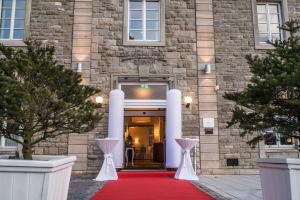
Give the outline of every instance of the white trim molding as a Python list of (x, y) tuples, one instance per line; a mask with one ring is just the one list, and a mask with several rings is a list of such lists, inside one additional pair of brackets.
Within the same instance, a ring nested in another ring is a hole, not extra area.
[(150, 108), (166, 108), (167, 106), (167, 101), (165, 100), (125, 100), (124, 103), (124, 107), (127, 108), (141, 108), (145, 109)]

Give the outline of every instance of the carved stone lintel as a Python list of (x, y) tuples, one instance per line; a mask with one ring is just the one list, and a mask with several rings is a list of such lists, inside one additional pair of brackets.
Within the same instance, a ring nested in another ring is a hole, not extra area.
[(135, 65), (145, 65), (154, 64), (155, 60), (151, 58), (147, 58), (149, 59), (134, 59), (133, 61)]
[(149, 65), (139, 65), (138, 70), (139, 68), (139, 74), (140, 76), (144, 76), (144, 77), (149, 75)]

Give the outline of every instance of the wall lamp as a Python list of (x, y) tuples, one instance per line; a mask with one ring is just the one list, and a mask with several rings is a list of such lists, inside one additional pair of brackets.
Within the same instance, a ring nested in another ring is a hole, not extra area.
[(76, 67), (76, 71), (79, 73), (83, 72), (82, 71), (82, 63), (77, 63)]
[(184, 100), (186, 105), (186, 108), (189, 108), (192, 102), (192, 97), (188, 96), (186, 96)]
[(204, 72), (207, 74), (210, 74), (211, 72), (211, 64), (205, 64), (204, 68)]
[(104, 100), (103, 97), (99, 96), (97, 96), (95, 100), (97, 104), (102, 104)]

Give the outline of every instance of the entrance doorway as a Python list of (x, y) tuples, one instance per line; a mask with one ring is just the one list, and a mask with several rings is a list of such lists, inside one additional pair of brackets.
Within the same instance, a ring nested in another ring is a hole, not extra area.
[[(126, 117), (150, 117), (151, 119), (155, 117), (161, 117), (162, 121), (161, 130), (159, 133), (164, 140), (161, 140), (160, 143), (163, 143), (163, 150), (164, 158), (162, 166), (166, 168), (176, 168), (179, 166), (181, 155), (181, 149), (174, 139), (182, 137), (181, 109), (182, 105), (181, 101), (182, 97), (180, 91), (175, 89), (167, 90), (166, 100), (147, 100), (127, 99), (125, 93), (119, 89), (115, 89), (110, 92), (109, 103), (108, 135), (109, 138), (115, 138), (120, 141), (116, 146), (114, 151), (112, 154), (114, 163), (116, 168), (121, 169), (126, 168), (126, 154), (125, 141), (128, 137), (124, 135), (128, 133), (129, 125), (125, 125)], [(154, 152), (155, 147), (153, 147), (153, 159), (156, 154)], [(132, 125), (138, 126), (139, 123), (132, 123)], [(154, 136), (154, 130), (153, 128), (153, 138)], [(131, 119), (128, 123), (133, 121)], [(133, 141), (132, 146), (134, 147)]]
[[(125, 116), (124, 125), (125, 125), (124, 130), (125, 131), (124, 136), (125, 150), (124, 148), (125, 160), (125, 165), (124, 165), (126, 169), (160, 169), (165, 168), (165, 116), (158, 116), (166, 111), (157, 111), (152, 110), (134, 111), (130, 110), (132, 111), (124, 112), (132, 116)], [(143, 116), (140, 116), (139, 113), (143, 113)]]

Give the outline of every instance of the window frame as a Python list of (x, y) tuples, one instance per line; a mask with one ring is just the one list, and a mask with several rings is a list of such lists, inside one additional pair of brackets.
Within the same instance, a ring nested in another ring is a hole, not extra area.
[[(159, 0), (160, 4), (160, 20), (159, 18), (160, 24), (160, 40), (129, 40), (129, 4), (130, 0), (124, 0), (124, 11), (123, 34), (123, 45), (126, 46), (165, 46), (165, 0)], [(147, 14), (143, 12), (143, 20), (145, 20), (145, 15)], [(145, 29), (147, 28), (143, 27), (143, 31)], [(144, 2), (147, 0), (141, 0)]]
[(265, 148), (268, 149), (293, 149), (297, 146), (295, 146), (295, 142), (294, 138), (290, 138), (292, 139), (292, 144), (290, 145), (282, 145), (281, 142), (280, 137), (281, 139), (280, 133), (272, 131), (266, 131), (265, 134), (275, 134), (276, 138), (276, 144), (274, 145), (268, 145), (264, 143)]
[(7, 139), (5, 137), (1, 136), (0, 139), (0, 152), (3, 151), (5, 152), (10, 151), (15, 151), (18, 149), (18, 145), (16, 142), (16, 145), (6, 145), (6, 141)]
[[(257, 5), (260, 4), (279, 4), (280, 8), (280, 19), (279, 19), (282, 26), (287, 20), (288, 22), (288, 11), (287, 0), (275, 0), (271, 1), (265, 0), (252, 0), (252, 9), (253, 19), (254, 35), (255, 45), (255, 49), (274, 49), (274, 46), (268, 43), (263, 43), (259, 41), (259, 33), (258, 22)], [(288, 35), (289, 34), (284, 31), (281, 31), (281, 36), (282, 40), (283, 40), (287, 39)]]
[[(0, 136), (0, 150), (1, 148), (4, 149), (14, 149), (18, 147), (18, 143), (17, 142), (6, 138), (5, 136), (1, 135)], [(4, 121), (3, 125), (2, 125), (5, 130), (7, 126), (7, 122), (5, 121)], [(15, 138), (19, 138), (19, 136), (15, 135), (14, 136)], [(7, 145), (7, 143), (10, 144), (14, 144), (12, 145)]]
[[(1, 43), (6, 46), (21, 47), (27, 45), (23, 42), (29, 37), (30, 17), (31, 10), (32, 0), (25, 0), (25, 8), (24, 25), (24, 32), (23, 39), (12, 39), (11, 36), (13, 34), (13, 30), (10, 34), (10, 38), (8, 39), (1, 39), (0, 37), (0, 43)], [(1, 17), (2, 7), (2, 0), (0, 0), (0, 15)], [(12, 14), (13, 18), (10, 20), (14, 22), (14, 16), (12, 12)], [(16, 7), (11, 11), (14, 12), (15, 12)], [(13, 25), (12, 23), (9, 30), (13, 27)], [(17, 0), (13, 0), (14, 3)]]

